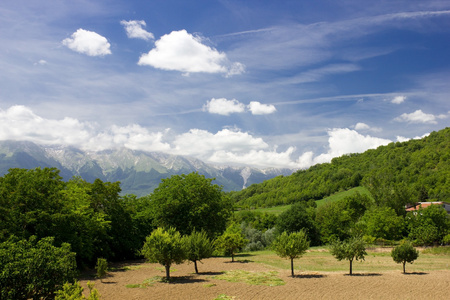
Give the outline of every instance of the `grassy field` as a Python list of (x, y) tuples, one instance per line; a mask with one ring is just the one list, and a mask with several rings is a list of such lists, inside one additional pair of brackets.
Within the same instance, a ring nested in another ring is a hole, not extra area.
[[(312, 247), (304, 256), (298, 259), (294, 260), (295, 272), (347, 272), (349, 269), (349, 261), (338, 261), (331, 255), (326, 247)], [(353, 272), (376, 273), (395, 270), (402, 271), (402, 265), (394, 262), (390, 254), (391, 248), (369, 248), (364, 261), (353, 261)], [(450, 247), (441, 247), (440, 251), (421, 250), (419, 257), (413, 264), (407, 264), (406, 269), (407, 272), (426, 272), (438, 270), (450, 270)], [(286, 270), (290, 269), (290, 260), (280, 258), (272, 251), (265, 250), (253, 252), (243, 253), (237, 259), (237, 261), (244, 261), (260, 263), (270, 266)]]
[[(329, 202), (331, 202), (339, 200), (352, 195), (358, 192), (358, 193), (367, 195), (371, 196), (368, 190), (364, 187), (357, 187), (349, 190), (337, 193), (325, 198), (316, 201), (317, 207), (319, 207)], [(291, 205), (284, 205), (280, 206), (277, 206), (268, 208), (264, 208), (254, 209), (255, 212), (269, 213), (277, 215), (281, 214), (283, 212), (288, 209)]]

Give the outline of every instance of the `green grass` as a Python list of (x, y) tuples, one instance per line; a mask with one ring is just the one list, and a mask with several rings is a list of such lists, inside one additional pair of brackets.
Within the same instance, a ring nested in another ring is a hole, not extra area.
[(155, 283), (158, 282), (162, 282), (166, 279), (160, 276), (154, 276), (154, 277), (144, 280), (142, 283), (138, 284), (129, 284), (125, 286), (128, 288), (146, 288), (151, 286)]
[(252, 210), (255, 212), (269, 213), (277, 215), (281, 214), (283, 212), (289, 208), (290, 208), (291, 205), (285, 205), (281, 206), (276, 206), (268, 208), (260, 208)]
[[(294, 270), (304, 272), (348, 272), (349, 266), (349, 261), (337, 261), (329, 252), (327, 247), (312, 247), (300, 258), (294, 260)], [(379, 247), (378, 249), (367, 249), (368, 254), (363, 261), (353, 261), (353, 272), (377, 273), (387, 271), (397, 270), (401, 271), (402, 266), (394, 262), (390, 254), (390, 248), (384, 248), (380, 251)], [(413, 264), (408, 264), (406, 268), (407, 272), (426, 272), (436, 270), (450, 270), (450, 255), (447, 250), (426, 250), (420, 252), (419, 257)], [(290, 260), (279, 258), (273, 251), (267, 250), (263, 251), (258, 251), (245, 253), (247, 259), (251, 261), (264, 264), (279, 269), (290, 270)], [(438, 247), (441, 248), (450, 248), (448, 247)]]
[[(357, 192), (361, 194), (367, 195), (371, 197), (370, 193), (365, 187), (359, 186), (346, 191), (336, 193), (328, 197), (316, 201), (317, 207), (319, 207), (329, 202), (337, 201), (346, 197), (354, 195)], [(291, 207), (291, 205), (280, 205), (282, 206), (277, 206), (266, 208), (261, 208), (255, 209), (252, 211), (256, 212), (267, 213), (278, 215), (285, 211)]]
[(224, 294), (221, 294), (216, 298), (213, 300), (232, 300), (236, 298), (233, 296), (228, 296)]
[(370, 193), (365, 187), (359, 186), (346, 191), (336, 193), (332, 195), (322, 199), (316, 201), (317, 207), (319, 207), (329, 202), (333, 202), (339, 200), (340, 200), (346, 197), (351, 196), (358, 192), (359, 193), (371, 197)]
[(277, 276), (278, 272), (274, 271), (266, 272), (252, 272), (241, 270), (233, 270), (231, 271), (227, 271), (221, 275), (215, 276), (215, 279), (224, 280), (231, 282), (244, 282), (248, 284), (255, 285), (277, 286), (286, 284), (285, 282)]

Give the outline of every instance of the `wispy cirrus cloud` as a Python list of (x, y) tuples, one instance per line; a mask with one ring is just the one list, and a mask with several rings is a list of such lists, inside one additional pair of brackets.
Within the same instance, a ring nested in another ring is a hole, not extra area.
[(86, 30), (80, 28), (72, 34), (70, 38), (67, 38), (62, 41), (62, 44), (66, 46), (73, 51), (91, 56), (102, 56), (106, 55), (111, 54), (110, 44), (106, 38), (102, 36), (95, 32)]

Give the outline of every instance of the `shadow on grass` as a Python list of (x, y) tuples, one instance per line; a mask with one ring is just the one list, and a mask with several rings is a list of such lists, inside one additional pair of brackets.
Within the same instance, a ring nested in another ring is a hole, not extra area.
[(322, 278), (326, 277), (326, 275), (318, 274), (297, 274), (299, 275), (294, 275), (293, 279), (294, 278), (300, 278), (298, 279), (305, 278)]
[(407, 273), (403, 273), (401, 274), (408, 275), (427, 275), (430, 273), (422, 272), (405, 272)]
[(382, 276), (382, 274), (378, 273), (353, 273), (352, 275), (348, 274), (343, 275), (345, 276), (356, 277), (367, 277)]
[(235, 261), (226, 261), (223, 263), (247, 263), (254, 262), (254, 261), (246, 259), (242, 260), (239, 260), (235, 259)]
[(200, 272), (197, 274), (195, 275), (200, 275), (213, 276), (220, 275), (226, 273), (223, 271), (219, 272)]
[[(192, 276), (174, 276), (173, 278), (172, 276), (168, 282), (168, 283), (173, 284), (188, 284), (197, 283), (206, 282), (206, 280)], [(166, 282), (168, 281), (163, 280)]]

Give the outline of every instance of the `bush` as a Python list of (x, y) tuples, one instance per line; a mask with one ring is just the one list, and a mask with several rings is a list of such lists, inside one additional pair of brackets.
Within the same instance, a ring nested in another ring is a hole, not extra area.
[(38, 241), (36, 237), (32, 237), (28, 240), (23, 240), (15, 241), (11, 239), (6, 242), (0, 244), (0, 299), (26, 299), (33, 298), (35, 299), (53, 297), (55, 292), (61, 288), (67, 282), (73, 282), (76, 275), (76, 270), (75, 253), (70, 251), (70, 245), (65, 243), (60, 247), (54, 247), (52, 237), (45, 238)]

